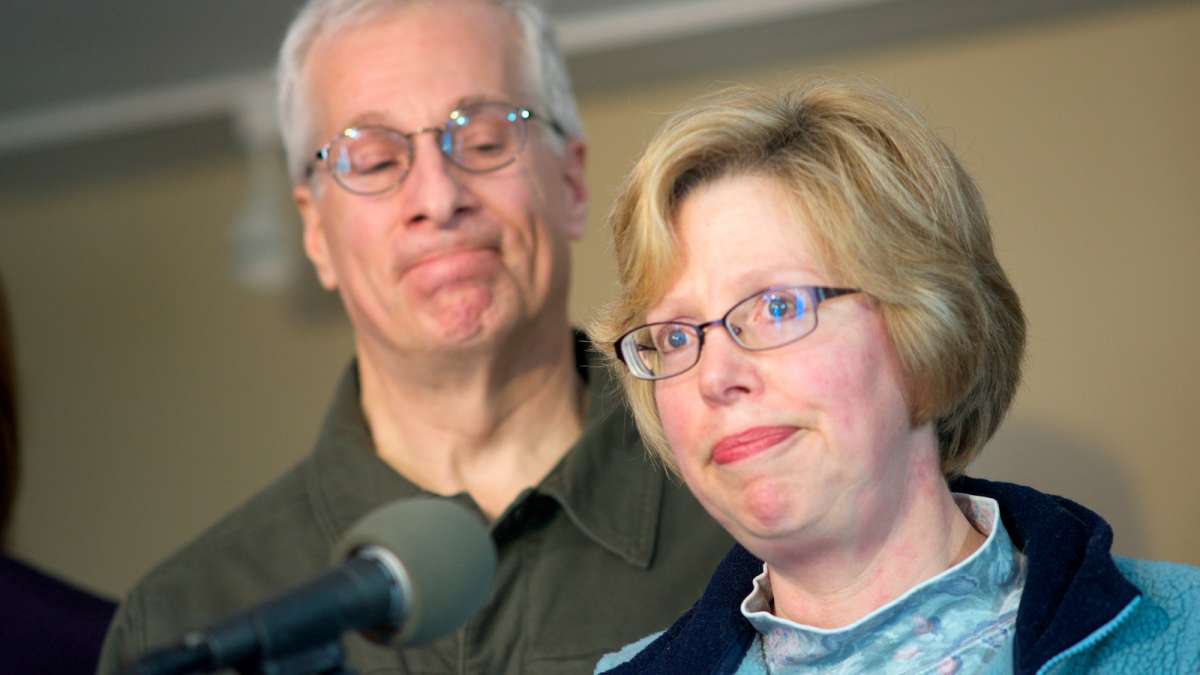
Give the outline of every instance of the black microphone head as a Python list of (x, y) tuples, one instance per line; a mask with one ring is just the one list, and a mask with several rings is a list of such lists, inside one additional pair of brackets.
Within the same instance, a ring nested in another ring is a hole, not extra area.
[[(496, 565), (496, 552), (487, 528), (479, 517), (449, 499), (419, 498), (396, 502), (371, 512), (352, 527), (335, 547), (334, 560), (339, 563), (370, 547), (379, 547), (391, 553), (403, 569), (402, 585), (406, 585), (407, 610), (397, 633), (385, 635), (386, 641), (396, 644), (423, 644), (450, 633), (470, 619), (485, 603), (491, 594)], [(367, 634), (374, 639), (380, 636)]]

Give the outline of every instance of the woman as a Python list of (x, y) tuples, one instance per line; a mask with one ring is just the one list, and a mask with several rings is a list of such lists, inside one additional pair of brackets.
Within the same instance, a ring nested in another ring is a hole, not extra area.
[(778, 96), (730, 92), (679, 114), (662, 129), (628, 179), (611, 217), (621, 282), (621, 296), (592, 330), (599, 341), (615, 344), (613, 356), (646, 443), (738, 541), (695, 606), (672, 627), (602, 659), (597, 671), (614, 673), (941, 672), (1200, 672), (1200, 572), (1194, 568), (1111, 557), (1111, 528), (1098, 516), (1077, 504), (1020, 486), (960, 477), (1002, 419), (1018, 384), (1025, 330), (1020, 303), (993, 253), (987, 217), (977, 188), (950, 151), (915, 114), (883, 92), (851, 84), (819, 83)]

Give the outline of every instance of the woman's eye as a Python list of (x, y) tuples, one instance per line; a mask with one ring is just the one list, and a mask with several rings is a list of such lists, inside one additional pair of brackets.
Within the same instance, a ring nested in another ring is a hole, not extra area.
[(659, 350), (665, 353), (681, 349), (687, 346), (690, 341), (690, 337), (685, 330), (676, 327), (664, 330), (657, 341), (660, 346)]
[(798, 313), (798, 304), (795, 297), (791, 295), (778, 294), (767, 297), (763, 307), (763, 311), (766, 318), (777, 321), (795, 317)]

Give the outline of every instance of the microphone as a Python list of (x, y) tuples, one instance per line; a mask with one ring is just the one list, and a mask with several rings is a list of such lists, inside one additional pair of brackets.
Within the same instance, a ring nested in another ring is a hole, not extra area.
[(335, 548), (333, 559), (340, 563), (318, 577), (275, 598), (204, 629), (184, 635), (180, 643), (142, 657), (128, 675), (181, 675), (263, 662), (329, 645), (348, 629), (364, 630), (370, 639), (397, 644), (424, 644), (455, 630), (483, 606), (491, 593), (496, 564), (496, 551), (483, 521), (456, 503), (445, 499), (423, 498), (397, 502), (371, 512), (352, 527)]

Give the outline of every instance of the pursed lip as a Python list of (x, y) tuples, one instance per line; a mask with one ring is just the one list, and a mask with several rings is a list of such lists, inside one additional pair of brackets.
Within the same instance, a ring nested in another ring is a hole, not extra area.
[(496, 252), (495, 248), (487, 246), (465, 246), (451, 248), (435, 251), (413, 262), (409, 269), (415, 268), (447, 258), (459, 255), (469, 254), (492, 253)]
[(444, 241), (432, 242), (415, 250), (411, 250), (402, 256), (397, 262), (397, 272), (400, 277), (417, 268), (448, 258), (465, 254), (499, 254), (500, 244), (498, 238), (484, 235), (475, 235), (457, 238), (453, 241)]
[(711, 456), (714, 463), (720, 465), (724, 465), (739, 461), (761, 453), (790, 438), (800, 430), (796, 426), (762, 426), (750, 428), (736, 434), (724, 437), (713, 446)]

